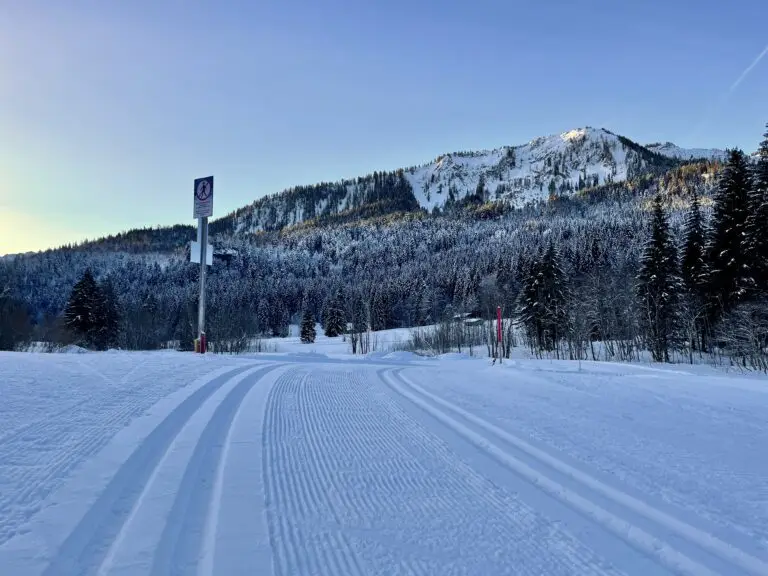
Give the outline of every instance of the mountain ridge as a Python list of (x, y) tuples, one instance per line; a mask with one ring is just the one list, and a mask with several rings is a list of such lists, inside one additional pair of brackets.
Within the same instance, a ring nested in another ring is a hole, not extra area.
[(682, 148), (669, 141), (664, 143), (656, 142), (644, 146), (650, 150), (674, 158), (682, 160), (700, 160), (723, 161), (726, 159), (726, 151), (719, 149), (695, 148)]
[[(472, 204), (498, 203), (501, 208), (519, 208), (525, 205), (573, 195), (581, 190), (647, 175), (660, 175), (677, 166), (696, 161), (721, 161), (725, 155), (723, 150), (698, 148), (685, 150), (669, 142), (643, 145), (605, 129), (587, 126), (533, 139), (523, 144), (481, 150), (444, 153), (425, 163), (389, 171), (376, 171), (368, 175), (311, 185), (296, 186), (264, 196), (221, 217), (211, 221), (211, 233), (235, 236), (278, 231), (313, 221), (332, 223), (355, 222), (397, 213), (444, 212)], [(139, 236), (146, 237), (145, 242), (157, 243), (149, 238), (158, 234), (155, 228), (125, 230), (84, 244), (103, 249), (124, 239)], [(188, 225), (163, 226), (169, 237), (156, 246), (167, 252), (172, 245), (182, 247), (194, 229)], [(7, 254), (6, 260), (22, 255)]]
[(515, 207), (572, 194), (586, 188), (628, 180), (647, 174), (660, 174), (686, 162), (721, 160), (726, 152), (709, 149), (684, 149), (669, 143), (644, 146), (604, 128), (595, 128), (587, 126), (533, 139), (524, 144), (483, 150), (445, 153), (424, 164), (327, 183), (294, 187), (263, 197), (217, 220), (216, 229), (236, 234), (276, 231), (318, 218), (353, 219), (373, 214), (381, 215), (399, 211), (443, 211), (460, 204), (499, 201)]

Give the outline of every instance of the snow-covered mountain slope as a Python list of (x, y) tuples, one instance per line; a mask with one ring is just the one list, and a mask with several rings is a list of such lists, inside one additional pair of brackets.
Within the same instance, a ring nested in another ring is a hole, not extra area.
[(481, 152), (448, 154), (439, 157), (432, 163), (407, 171), (407, 176), (419, 204), (425, 208), (442, 207), (448, 202), (478, 193), (481, 182), (484, 190), (483, 200), (506, 200), (518, 206), (534, 201), (547, 199), (552, 195), (568, 195), (581, 189), (611, 182), (619, 182), (656, 169), (670, 167), (666, 157), (659, 156), (636, 144), (607, 130), (586, 127), (535, 139), (523, 145)]
[(652, 151), (668, 157), (683, 160), (694, 160), (703, 159), (713, 161), (715, 160), (720, 161), (726, 159), (726, 151), (718, 149), (692, 148), (682, 148), (670, 142), (665, 143), (655, 143), (646, 145), (646, 148)]
[(544, 201), (554, 196), (567, 196), (585, 188), (631, 179), (647, 174), (660, 174), (679, 164), (685, 157), (650, 149), (607, 130), (587, 127), (535, 139), (523, 145), (504, 147), (488, 151), (451, 153), (442, 155), (425, 165), (338, 182), (293, 188), (259, 200), (220, 221), (220, 229), (237, 233), (279, 229), (313, 219), (355, 219), (403, 211), (443, 209), (456, 203), (469, 202), (503, 201), (518, 207), (531, 202)]

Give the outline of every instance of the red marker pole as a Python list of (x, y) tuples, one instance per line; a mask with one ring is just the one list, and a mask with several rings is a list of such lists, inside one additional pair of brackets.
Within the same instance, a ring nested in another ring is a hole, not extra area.
[(501, 353), (502, 331), (502, 324), (501, 307), (497, 305), (497, 355), (499, 359), (499, 362), (501, 362)]

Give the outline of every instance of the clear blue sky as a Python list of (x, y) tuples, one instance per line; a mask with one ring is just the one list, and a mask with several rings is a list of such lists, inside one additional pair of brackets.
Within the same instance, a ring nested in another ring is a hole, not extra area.
[(40, 248), (140, 226), (191, 221), (192, 178), (216, 174), (216, 215), (222, 215), (257, 198), (292, 185), (314, 183), (425, 162), (442, 152), (524, 143), (530, 138), (586, 125), (605, 127), (643, 143), (667, 139), (683, 146), (756, 148), (768, 116), (768, 55), (733, 88), (734, 83), (768, 45), (768, 4), (765, 0), (531, 1), (390, 0), (375, 2), (344, 0), (134, 0), (127, 2), (96, 0), (0, 0), (0, 253)]

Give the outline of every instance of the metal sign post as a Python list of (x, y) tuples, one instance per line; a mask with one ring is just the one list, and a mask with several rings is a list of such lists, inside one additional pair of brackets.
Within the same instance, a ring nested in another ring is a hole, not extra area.
[(201, 245), (200, 282), (198, 321), (198, 336), (200, 344), (200, 353), (204, 354), (206, 350), (205, 321), (205, 299), (206, 295), (205, 288), (207, 268), (206, 256), (207, 240), (208, 235), (207, 231), (208, 225), (208, 217), (198, 218), (198, 226), (201, 231), (201, 236), (202, 240)]
[(213, 175), (205, 178), (195, 179), (194, 184), (194, 217), (198, 219), (198, 232), (200, 256), (200, 286), (198, 320), (199, 352), (205, 354), (207, 346), (205, 330), (205, 288), (208, 260), (208, 217), (212, 216), (213, 196)]

